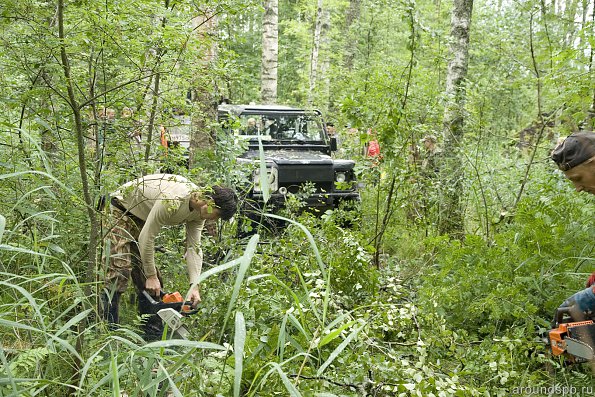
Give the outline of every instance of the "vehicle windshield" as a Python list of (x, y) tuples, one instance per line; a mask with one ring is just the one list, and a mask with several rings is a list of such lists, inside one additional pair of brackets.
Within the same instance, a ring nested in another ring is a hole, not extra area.
[(249, 139), (258, 137), (260, 135), (263, 140), (270, 141), (276, 141), (284, 143), (290, 143), (293, 141), (301, 143), (326, 143), (326, 135), (323, 129), (322, 122), (319, 116), (314, 114), (310, 115), (305, 114), (297, 115), (239, 115), (240, 128), (233, 131), (235, 135), (242, 136)]

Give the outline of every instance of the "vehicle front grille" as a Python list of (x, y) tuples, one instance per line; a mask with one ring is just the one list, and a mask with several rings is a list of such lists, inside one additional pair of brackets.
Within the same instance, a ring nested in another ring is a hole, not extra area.
[(325, 165), (315, 165), (307, 164), (299, 165), (291, 164), (293, 165), (279, 166), (278, 172), (279, 187), (285, 187), (290, 193), (297, 193), (302, 185), (304, 185), (307, 181), (313, 183), (316, 188), (316, 193), (323, 193), (331, 191), (334, 178), (334, 172), (331, 166)]

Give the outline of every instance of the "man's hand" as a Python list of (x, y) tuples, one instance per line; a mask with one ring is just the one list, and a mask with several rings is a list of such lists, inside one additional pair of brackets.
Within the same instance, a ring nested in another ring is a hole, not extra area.
[(199, 293), (199, 288), (198, 286), (194, 286), (191, 290), (189, 294), (188, 298), (192, 303), (192, 308), (194, 308), (201, 302), (200, 291)]
[(145, 288), (149, 294), (155, 297), (159, 297), (160, 295), (161, 284), (157, 276), (156, 275), (154, 276), (148, 277), (145, 284)]

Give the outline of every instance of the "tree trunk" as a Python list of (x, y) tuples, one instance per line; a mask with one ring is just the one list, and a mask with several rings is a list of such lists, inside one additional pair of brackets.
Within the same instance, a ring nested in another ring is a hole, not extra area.
[(355, 56), (356, 42), (354, 35), (350, 30), (350, 28), (359, 18), (361, 11), (361, 0), (350, 0), (348, 10), (346, 16), (346, 25), (345, 35), (346, 39), (344, 61), (345, 70), (350, 71), (353, 69)]
[(91, 296), (91, 289), (90, 285), (95, 281), (96, 265), (97, 265), (96, 249), (99, 239), (99, 222), (95, 212), (93, 198), (90, 190), (85, 155), (85, 140), (81, 117), (80, 107), (76, 98), (75, 93), (74, 84), (72, 80), (69, 60), (66, 49), (64, 30), (64, 0), (58, 0), (58, 26), (60, 42), (60, 46), (61, 64), (67, 89), (67, 101), (73, 113), (74, 128), (77, 141), (78, 160), (83, 192), (83, 196), (90, 222), (89, 239), (87, 250), (87, 264), (84, 282), (88, 286), (84, 288), (87, 296)]
[(564, 20), (565, 20), (565, 29), (566, 33), (565, 38), (565, 45), (568, 47), (572, 46), (576, 38), (577, 29), (576, 16), (578, 8), (578, 4), (579, 0), (569, 0), (566, 5)]
[[(213, 149), (214, 143), (212, 132), (209, 126), (211, 121), (215, 119), (216, 115), (216, 110), (215, 105), (217, 101), (214, 97), (215, 88), (210, 79), (204, 80), (196, 80), (193, 88), (191, 100), (197, 104), (197, 112), (193, 115), (190, 148), (190, 168), (198, 165), (200, 159), (203, 158), (202, 154)], [(193, 19), (193, 26), (196, 30), (199, 37), (204, 41), (208, 41), (210, 34), (216, 32), (218, 25), (218, 20), (215, 12), (211, 9), (206, 9), (201, 13), (202, 15)], [(216, 59), (218, 55), (218, 47), (216, 41), (212, 41), (204, 56), (204, 68), (200, 77), (208, 76), (208, 68)]]
[(469, 54), (469, 39), (473, 0), (454, 0), (451, 22), (451, 31), (450, 60), (447, 73), (445, 94), (446, 102), (443, 124), (443, 130), (445, 141), (441, 164), (442, 184), (443, 188), (438, 229), (441, 234), (448, 234), (460, 239), (464, 234), (464, 218), (460, 200), (463, 193), (463, 171), (462, 142), (464, 131), (465, 80), (467, 75)]
[(328, 113), (328, 107), (331, 102), (330, 93), (330, 78), (329, 74), (330, 66), (330, 10), (327, 8), (323, 10), (323, 17), (321, 37), (321, 45), (323, 56), (320, 62), (320, 76), (319, 81), (321, 81), (320, 96), (321, 100), (317, 107), (325, 112), (324, 114)]
[(316, 87), (318, 70), (318, 64), (321, 42), (321, 34), (323, 22), (323, 18), (322, 14), (323, 10), (323, 0), (318, 0), (317, 8), (316, 13), (316, 19), (312, 50), (311, 57), (311, 66), (309, 84), (308, 102), (310, 106), (313, 102), (314, 91)]
[[(153, 136), (155, 125), (155, 121), (157, 114), (159, 102), (161, 73), (157, 71), (154, 78), (154, 85), (152, 95), (152, 102), (146, 136), (147, 136), (144, 157), (145, 163), (149, 163), (153, 141)], [(157, 48), (157, 55), (155, 65), (155, 70), (159, 69), (163, 52), (162, 48)], [(167, 21), (165, 15), (162, 19), (161, 24), (163, 29), (166, 25)], [(167, 11), (169, 7), (169, 0), (164, 0), (164, 7)]]
[(278, 68), (278, 0), (265, 0), (265, 10), (263, 18), (262, 60), (261, 87), (261, 99), (264, 104), (271, 104), (277, 102)]

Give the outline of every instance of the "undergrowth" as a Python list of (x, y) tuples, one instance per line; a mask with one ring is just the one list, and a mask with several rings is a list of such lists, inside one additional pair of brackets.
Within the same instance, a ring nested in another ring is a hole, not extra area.
[[(147, 344), (141, 339), (134, 305), (127, 304), (121, 329), (110, 331), (96, 318), (96, 296), (87, 296), (55, 234), (61, 226), (54, 217), (35, 212), (26, 225), (30, 233), (22, 233), (24, 223), (2, 218), (0, 254), (2, 266), (0, 301), (0, 394), (7, 396), (60, 395), (135, 395), (258, 396), (277, 395), (364, 396), (420, 395), (507, 396), (516, 388), (557, 386), (590, 387), (594, 376), (587, 365), (568, 366), (550, 356), (543, 338), (550, 325), (552, 311), (572, 292), (581, 288), (584, 277), (591, 271), (594, 228), (583, 221), (593, 210), (593, 200), (567, 191), (568, 186), (537, 182), (509, 221), (495, 226), (491, 239), (469, 234), (463, 242), (441, 237), (425, 237), (423, 227), (402, 229), (405, 217), (397, 214), (387, 233), (379, 268), (373, 266), (371, 209), (364, 207), (364, 222), (344, 229), (332, 211), (319, 218), (303, 213), (276, 235), (268, 234), (235, 241), (235, 225), (224, 225), (220, 237), (205, 237), (204, 248), (208, 253), (201, 284), (203, 301), (197, 314), (184, 320), (191, 336), (189, 341), (167, 340)], [(186, 291), (182, 253), (175, 248), (183, 235), (173, 229), (159, 238), (166, 251), (157, 256), (172, 290)]]

